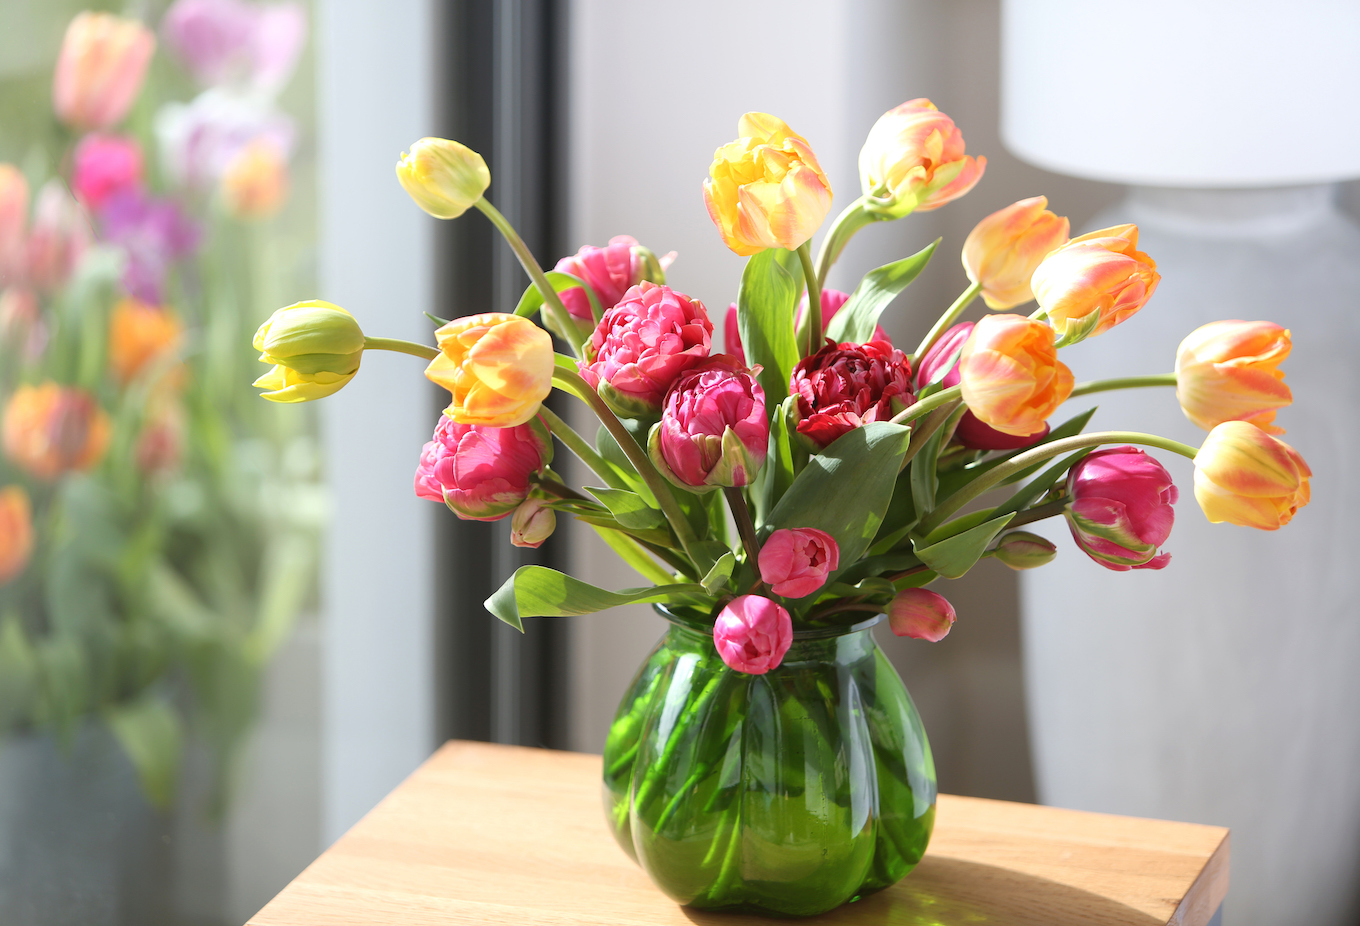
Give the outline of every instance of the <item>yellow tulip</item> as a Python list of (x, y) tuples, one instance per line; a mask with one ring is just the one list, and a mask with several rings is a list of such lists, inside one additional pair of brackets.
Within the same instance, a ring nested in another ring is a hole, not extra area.
[(994, 310), (1010, 309), (1028, 302), (1034, 298), (1030, 282), (1035, 270), (1048, 254), (1068, 241), (1069, 220), (1046, 210), (1047, 197), (1039, 196), (1017, 202), (986, 217), (977, 224), (965, 241), (962, 253), (962, 262), (970, 280), (982, 286), (981, 294), (987, 306)]
[(502, 313), (486, 313), (454, 320), (435, 331), (441, 353), (426, 368), (426, 377), (452, 393), (452, 402), (444, 413), (458, 423), (504, 428), (517, 426), (529, 422), (551, 390), (554, 356), (551, 336), (526, 317)]
[(1035, 270), (1031, 282), (1034, 295), (1059, 337), (1060, 344), (1070, 344), (1101, 333), (1129, 318), (1146, 304), (1160, 281), (1155, 262), (1146, 254), (1137, 250), (1138, 230), (1137, 225), (1127, 224), (1096, 231), (1077, 237), (1050, 253)]
[(706, 207), (725, 244), (738, 255), (748, 256), (768, 248), (796, 249), (810, 239), (830, 209), (833, 191), (808, 142), (775, 116), (755, 112), (743, 114), (738, 123), (739, 139), (717, 149), (703, 192)]
[(270, 371), (255, 381), (254, 386), (268, 390), (261, 396), (274, 402), (293, 403), (313, 400), (329, 396), (344, 387), (358, 371), (366, 339), (353, 316), (341, 307), (317, 299), (278, 309), (258, 330), (253, 341), (254, 348), (261, 351), (260, 361), (276, 365)]
[(1182, 341), (1176, 357), (1177, 396), (1186, 417), (1199, 426), (1208, 430), (1225, 421), (1236, 420), (1251, 422), (1271, 435), (1285, 432), (1273, 425), (1276, 409), (1292, 404), (1292, 390), (1283, 382), (1284, 374), (1278, 367), (1288, 356), (1292, 347), (1290, 331), (1267, 321), (1254, 322), (1227, 320), (1201, 326)]
[(489, 171), (481, 155), (456, 141), (428, 137), (421, 139), (412, 145), (409, 153), (404, 153), (395, 168), (399, 182), (420, 208), (436, 218), (451, 219), (461, 215), (481, 198), (490, 183)]
[(1196, 498), (1209, 521), (1215, 523), (1225, 522), (1263, 530), (1276, 530), (1289, 522), (1297, 511), (1310, 501), (1310, 468), (1295, 449), (1247, 421), (1226, 421), (1212, 429), (1195, 457), (1194, 489)]

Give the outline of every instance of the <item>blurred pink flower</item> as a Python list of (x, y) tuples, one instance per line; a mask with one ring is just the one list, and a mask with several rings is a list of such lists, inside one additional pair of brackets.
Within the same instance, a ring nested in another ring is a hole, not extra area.
[(16, 282), (22, 277), (29, 203), (29, 189), (27, 181), (21, 171), (12, 164), (0, 163), (0, 285)]
[(200, 242), (200, 229), (172, 200), (151, 196), (141, 189), (123, 190), (110, 197), (99, 215), (102, 240), (122, 248), (125, 258), (121, 284), (128, 294), (144, 302), (155, 304), (163, 304), (165, 278), (174, 262), (190, 254)]
[(60, 181), (50, 180), (40, 189), (34, 213), (34, 222), (27, 241), (25, 277), (30, 285), (41, 292), (50, 293), (61, 287), (67, 281), (90, 241), (90, 231), (88, 219), (84, 211)]
[(778, 595), (791, 598), (801, 598), (814, 593), (824, 585), (828, 574), (839, 567), (839, 546), (830, 534), (814, 528), (775, 529), (759, 552), (758, 562), (761, 579)]
[(659, 425), (648, 448), (659, 469), (675, 482), (689, 487), (722, 486), (732, 487), (749, 485), (764, 463), (768, 452), (769, 431), (763, 390), (750, 373), (730, 355), (717, 355), (703, 366), (680, 375), (668, 392)]
[(265, 4), (234, 0), (176, 0), (165, 15), (161, 27), (166, 44), (202, 86), (232, 85), (273, 93), (284, 85), (294, 70), (307, 34), (306, 12), (301, 4), (292, 2)]
[(1169, 537), (1174, 521), (1174, 506), (1180, 495), (1168, 472), (1155, 458), (1130, 445), (1094, 451), (1074, 466), (1068, 474), (1067, 489), (1071, 499), (1065, 516), (1078, 547), (1096, 562), (1114, 571), (1165, 568), (1171, 555), (1157, 550)]
[(111, 196), (121, 191), (141, 186), (143, 174), (143, 159), (141, 149), (136, 140), (126, 136), (92, 133), (82, 138), (75, 148), (73, 157), (72, 188), (78, 199), (88, 208), (97, 212)]
[(295, 131), (292, 120), (260, 97), (235, 95), (221, 90), (208, 90), (188, 104), (172, 103), (163, 106), (157, 114), (155, 125), (163, 169), (174, 185), (202, 192), (212, 191), (233, 163), (250, 145), (269, 144), (286, 160), (293, 150)]
[(21, 286), (13, 286), (0, 293), (0, 350), (18, 350), (27, 361), (36, 359), (43, 353), (48, 337), (47, 326), (41, 314), (37, 300), (31, 291)]
[(923, 588), (912, 588), (900, 592), (890, 603), (888, 609), (890, 628), (895, 635), (937, 642), (947, 635), (956, 619), (955, 609), (942, 595)]
[(445, 503), (458, 517), (467, 520), (495, 521), (504, 518), (522, 504), (529, 495), (531, 477), (539, 473), (551, 461), (552, 445), (546, 430), (536, 419), (527, 424), (506, 428), (460, 424), (442, 415), (431, 440), (424, 445), (415, 477), (415, 492), (421, 498)]
[(52, 94), (54, 111), (61, 121), (80, 130), (108, 129), (122, 120), (140, 92), (148, 64), (155, 49), (155, 36), (138, 21), (110, 14), (85, 11), (76, 15), (67, 28), (55, 68)]
[(717, 618), (714, 629), (715, 645), (722, 660), (732, 670), (758, 676), (778, 667), (792, 643), (792, 622), (788, 612), (771, 599), (755, 595), (742, 595), (730, 601)]

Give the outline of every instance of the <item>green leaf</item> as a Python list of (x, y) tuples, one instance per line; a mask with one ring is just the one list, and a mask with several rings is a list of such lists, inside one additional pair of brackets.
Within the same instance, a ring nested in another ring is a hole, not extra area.
[(721, 556), (702, 579), (700, 583), (709, 595), (715, 594), (731, 576), (736, 562), (734, 554), (729, 551)]
[(182, 735), (178, 717), (165, 701), (151, 695), (139, 700), (115, 706), (105, 715), (109, 726), (135, 768), (143, 791), (149, 802), (160, 810), (168, 809), (174, 797), (182, 753)]
[(817, 455), (813, 456), (772, 511), (765, 526), (771, 529), (805, 527), (820, 529), (832, 535), (839, 545), (840, 561), (848, 566), (860, 558), (877, 532), (890, 501), (902, 458), (910, 436), (910, 428), (886, 422), (873, 422), (843, 435)]
[(659, 585), (675, 584), (677, 580), (658, 564), (640, 547), (629, 540), (625, 533), (592, 523), (592, 528), (617, 555), (644, 578)]
[(919, 545), (914, 544), (916, 556), (933, 571), (946, 578), (954, 579), (962, 577), (982, 557), (990, 543), (1015, 516), (1011, 513), (1002, 517), (993, 519), (937, 542)]
[(633, 603), (684, 601), (706, 594), (702, 585), (689, 583), (631, 589), (614, 592), (599, 588), (547, 567), (531, 565), (521, 567), (484, 603), (489, 612), (512, 627), (523, 631), (522, 618), (576, 616)]
[(1084, 317), (1069, 320), (1062, 335), (1055, 340), (1055, 348), (1060, 348), (1076, 344), (1090, 336), (1098, 325), (1101, 317), (1101, 312), (1097, 310), (1089, 313)]
[[(593, 318), (598, 322), (604, 312), (599, 300), (593, 289), (581, 279), (573, 275), (557, 271), (546, 271), (545, 277), (555, 291), (559, 293), (576, 288), (582, 288), (590, 302)], [(536, 285), (531, 283), (522, 296), (513, 314), (529, 317), (540, 310), (544, 303), (544, 297), (539, 291)]]
[(31, 721), (37, 697), (38, 676), (39, 668), (36, 656), (16, 612), (8, 612), (0, 622), (0, 731)]
[(644, 529), (654, 529), (666, 527), (668, 523), (663, 513), (645, 501), (639, 494), (622, 489), (600, 488), (587, 486), (584, 488), (607, 507), (618, 523), (627, 528)]
[(766, 249), (750, 258), (744, 271), (738, 295), (738, 324), (748, 365), (762, 367), (758, 379), (765, 394), (767, 413), (773, 413), (788, 393), (788, 381), (799, 356), (794, 336), (794, 318), (798, 288), (793, 277), (781, 264), (776, 249)]
[(262, 559), (263, 574), (254, 626), (244, 642), (244, 654), (258, 665), (264, 665), (289, 636), (306, 599), (313, 587), (316, 563), (316, 544), (310, 536), (296, 531), (283, 531), (269, 540)]
[(881, 315), (889, 303), (919, 275), (929, 261), (941, 239), (937, 239), (917, 254), (878, 268), (866, 274), (827, 328), (827, 336), (838, 342), (847, 341), (861, 343), (870, 340)]
[(1083, 448), (1054, 464), (1019, 490), (1009, 499), (995, 510), (997, 515), (1023, 510), (1041, 497), (1061, 479), (1068, 470), (1091, 452), (1093, 448)]

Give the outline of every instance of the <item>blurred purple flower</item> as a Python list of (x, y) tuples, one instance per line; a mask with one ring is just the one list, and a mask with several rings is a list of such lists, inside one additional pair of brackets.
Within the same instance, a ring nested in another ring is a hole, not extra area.
[(156, 117), (155, 130), (160, 144), (161, 162), (172, 182), (179, 186), (204, 191), (211, 190), (234, 158), (253, 141), (266, 140), (286, 157), (292, 152), (295, 134), (292, 119), (277, 110), (266, 100), (257, 96), (241, 96), (218, 90), (208, 90), (188, 104), (170, 103), (161, 108)]
[(167, 45), (202, 86), (236, 85), (272, 94), (282, 87), (292, 74), (307, 34), (306, 14), (301, 4), (292, 2), (269, 4), (250, 3), (245, 0), (177, 0), (165, 14), (161, 30)]
[(162, 304), (165, 276), (174, 261), (187, 255), (197, 247), (201, 230), (170, 200), (153, 197), (142, 190), (128, 190), (111, 197), (100, 213), (103, 240), (122, 249), (126, 258), (121, 281), (125, 292), (138, 299), (153, 304)]

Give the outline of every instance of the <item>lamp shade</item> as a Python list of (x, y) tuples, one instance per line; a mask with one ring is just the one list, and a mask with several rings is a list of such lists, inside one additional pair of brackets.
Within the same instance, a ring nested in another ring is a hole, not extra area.
[(1088, 179), (1174, 187), (1251, 187), (1319, 183), (1360, 177), (1360, 4), (1338, 0), (1295, 0), (1287, 4), (1257, 0), (1141, 0), (1137, 4), (1091, 2), (1087, 0), (1002, 0), (1002, 137), (1013, 154), (1039, 167)]

